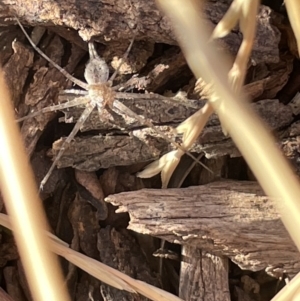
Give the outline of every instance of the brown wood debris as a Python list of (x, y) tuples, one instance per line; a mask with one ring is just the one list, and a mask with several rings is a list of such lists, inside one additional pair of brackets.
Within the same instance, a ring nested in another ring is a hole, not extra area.
[(283, 273), (294, 275), (299, 271), (300, 263), (300, 256), (297, 249), (289, 237), (276, 211), (274, 203), (265, 196), (256, 182), (228, 181), (219, 181), (210, 184), (177, 189), (170, 189), (162, 191), (145, 189), (133, 192), (127, 192), (107, 197), (106, 201), (119, 207), (118, 212), (128, 212), (130, 216), (130, 223), (128, 228), (136, 232), (156, 236), (174, 243), (185, 244), (203, 249), (216, 254), (227, 256), (243, 269), (255, 271), (268, 268), (269, 273), (280, 267)]

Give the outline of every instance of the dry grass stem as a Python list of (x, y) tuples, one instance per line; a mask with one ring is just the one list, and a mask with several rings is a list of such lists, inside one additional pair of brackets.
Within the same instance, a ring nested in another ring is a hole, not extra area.
[[(183, 149), (189, 149), (198, 137), (202, 131), (209, 117), (213, 112), (211, 104), (207, 103), (204, 107), (191, 116), (179, 125), (176, 129), (177, 133), (183, 134), (182, 145)], [(169, 181), (181, 158), (185, 153), (182, 149), (178, 149), (168, 153), (164, 155), (158, 160), (155, 161), (150, 164), (142, 171), (137, 174), (138, 177), (143, 178), (149, 178), (161, 172), (162, 188), (167, 188)]]
[[(180, 301), (181, 299), (171, 294), (144, 282), (134, 279), (100, 262), (85, 255), (75, 251), (69, 248), (66, 243), (62, 241), (55, 236), (47, 232), (47, 236), (50, 238), (47, 242), (51, 250), (58, 255), (62, 256), (67, 260), (80, 268), (99, 280), (104, 282), (118, 289), (127, 291), (134, 294), (139, 293), (154, 301)], [(10, 229), (12, 229), (8, 216), (0, 213), (0, 224)]]
[(234, 27), (239, 21), (239, 28), (243, 35), (243, 39), (234, 63), (229, 73), (229, 82), (231, 83), (234, 90), (239, 91), (241, 88), (244, 82), (247, 69), (247, 66), (252, 49), (255, 36), (256, 26), (256, 17), (260, 1), (258, 0), (234, 0), (231, 5), (227, 12), (222, 19), (215, 28), (212, 34), (211, 39), (221, 38), (227, 35)]
[(234, 92), (228, 83), (227, 76), (228, 65), (217, 54), (212, 44), (205, 43), (208, 39), (207, 34), (207, 30), (204, 23), (200, 17), (200, 8), (197, 1), (186, 1), (184, 6), (180, 0), (163, 1), (159, 0), (157, 2), (170, 18), (174, 26), (176, 35), (183, 50), (188, 63), (197, 78), (202, 77), (206, 83), (212, 83), (216, 94), (218, 97), (211, 102), (214, 108), (222, 120), (226, 129), (230, 134), (260, 183), (265, 192), (271, 197), (276, 198), (278, 206), (282, 215), (282, 219), (285, 225), (299, 250), (300, 248), (300, 239), (299, 235), (300, 221), (300, 204), (298, 200), (300, 193), (300, 189), (298, 181), (286, 160), (275, 145), (275, 141), (266, 127), (253, 111), (241, 93)]
[(299, 0), (285, 0), (285, 5), (288, 13), (289, 19), (295, 35), (297, 43), (299, 56), (300, 54), (300, 10), (300, 4)]
[[(226, 36), (239, 20), (240, 29), (243, 34), (243, 40), (234, 63), (228, 74), (229, 83), (230, 83), (235, 91), (240, 91), (244, 82), (247, 70), (247, 66), (251, 52), (255, 35), (256, 24), (255, 20), (259, 5), (259, 0), (234, 0), (227, 12), (215, 28), (211, 36), (210, 41), (214, 39)], [(177, 127), (177, 133), (183, 134), (182, 145), (184, 149), (188, 150), (200, 135), (209, 117), (213, 113), (213, 109), (210, 103), (209, 103)], [(168, 153), (158, 160), (148, 165), (143, 171), (138, 174), (138, 177), (145, 178), (151, 177), (161, 172), (162, 188), (167, 188), (170, 179), (184, 152), (180, 150)], [(207, 83), (206, 81), (205, 87), (208, 93), (211, 94), (212, 83)], [(212, 94), (211, 97), (218, 99), (218, 95)], [(197, 81), (205, 82), (201, 78)]]
[(25, 151), (18, 127), (14, 119), (14, 115), (8, 90), (6, 86), (3, 72), (0, 70), (0, 89), (1, 97), (0, 120), (0, 135), (1, 139), (0, 158), (0, 185), (7, 210), (13, 221), (12, 225), (18, 249), (23, 263), (30, 288), (34, 299), (39, 301), (46, 300), (52, 301), (61, 300), (69, 300), (68, 294), (62, 285), (63, 280), (57, 260), (53, 254), (48, 250), (48, 242), (43, 232), (46, 227), (46, 221), (39, 197), (38, 197), (33, 175)]
[(299, 273), (283, 288), (281, 290), (271, 301), (295, 301), (299, 300), (300, 294), (299, 290), (300, 288), (300, 273)]

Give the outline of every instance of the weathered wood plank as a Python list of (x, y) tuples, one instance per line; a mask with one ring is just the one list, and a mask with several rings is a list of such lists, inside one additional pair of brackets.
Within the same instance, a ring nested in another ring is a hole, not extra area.
[(269, 274), (277, 275), (284, 272), (291, 276), (295, 275), (300, 269), (300, 255), (282, 224), (273, 202), (265, 196), (256, 182), (221, 181), (205, 185), (179, 189), (156, 190), (152, 189), (145, 189), (138, 191), (121, 193), (107, 197), (106, 201), (120, 207), (119, 212), (128, 212), (130, 216), (130, 223), (128, 228), (137, 232), (156, 236), (174, 243), (185, 244), (197, 247), (215, 254), (227, 256), (243, 269), (255, 271), (266, 269)]

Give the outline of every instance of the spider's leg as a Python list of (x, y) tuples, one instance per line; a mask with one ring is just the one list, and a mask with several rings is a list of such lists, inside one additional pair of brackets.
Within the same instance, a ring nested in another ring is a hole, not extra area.
[[(59, 92), (58, 98), (59, 102), (64, 102), (62, 103), (72, 100), (79, 97), (77, 96), (79, 95), (88, 96), (88, 91), (72, 89), (68, 90), (63, 90)], [(83, 102), (82, 104), (84, 104)]]
[(81, 104), (84, 104), (90, 101), (88, 97), (79, 97), (69, 101), (68, 101), (64, 103), (46, 107), (38, 111), (32, 113), (28, 115), (23, 117), (16, 120), (18, 122), (37, 116), (43, 113), (51, 112), (64, 109), (71, 107), (77, 106)]
[(67, 90), (63, 90), (59, 91), (59, 95), (69, 94), (78, 95), (87, 95), (88, 93), (88, 91), (75, 89), (65, 89)]
[(197, 109), (198, 107), (190, 101), (186, 101), (176, 97), (168, 97), (153, 93), (144, 94), (136, 93), (132, 93), (116, 92), (115, 94), (115, 98), (118, 99), (128, 100), (131, 99), (139, 99), (150, 100), (157, 99), (161, 100), (168, 101), (171, 103), (176, 103), (184, 106), (190, 108)]
[(45, 59), (58, 70), (68, 79), (75, 84), (86, 90), (88, 89), (88, 84), (85, 83), (77, 79), (71, 75), (65, 70), (57, 64), (52, 60), (37, 47), (31, 39), (27, 33), (17, 17), (15, 17), (18, 24), (28, 40), (34, 49)]
[(159, 134), (160, 136), (170, 143), (177, 147), (181, 156), (185, 153), (202, 166), (207, 170), (213, 174), (213, 172), (206, 166), (194, 156), (186, 149), (174, 140), (170, 138), (164, 133), (156, 127), (154, 125), (149, 119), (142, 117), (134, 112), (132, 111), (119, 101), (115, 100), (113, 103), (113, 107), (128, 115), (137, 120), (143, 125), (145, 125), (149, 127)]
[(83, 112), (69, 135), (63, 143), (49, 170), (43, 179), (40, 184), (40, 190), (42, 190), (44, 185), (45, 185), (51, 175), (52, 172), (65, 151), (69, 144), (74, 138), (82, 126), (93, 110), (95, 108), (96, 104), (95, 102), (89, 102), (86, 106), (85, 110)]
[(121, 67), (125, 60), (128, 56), (134, 42), (135, 38), (135, 36), (134, 36), (131, 41), (128, 47), (121, 60), (121, 62), (118, 67), (109, 79), (108, 82), (112, 83), (115, 78), (117, 75)]

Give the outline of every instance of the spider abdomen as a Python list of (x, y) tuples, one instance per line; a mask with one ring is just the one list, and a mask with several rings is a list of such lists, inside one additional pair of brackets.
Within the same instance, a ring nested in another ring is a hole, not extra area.
[(88, 84), (96, 84), (103, 83), (107, 82), (107, 81), (109, 77), (109, 69), (106, 63), (103, 59), (99, 58), (92, 58), (94, 59), (90, 59), (86, 67), (85, 71), (84, 76)]

